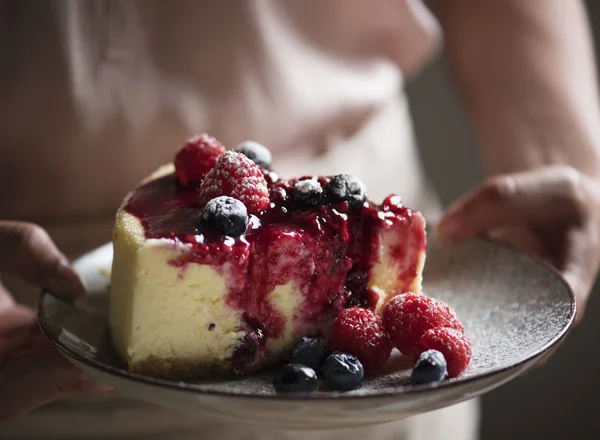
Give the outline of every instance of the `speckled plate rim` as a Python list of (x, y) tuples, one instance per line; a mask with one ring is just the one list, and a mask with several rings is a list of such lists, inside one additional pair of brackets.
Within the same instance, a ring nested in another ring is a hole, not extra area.
[(559, 271), (549, 263), (537, 256), (523, 252), (515, 246), (497, 241), (487, 237), (480, 237), (476, 240), (481, 240), (506, 249), (511, 252), (520, 254), (553, 275), (564, 287), (570, 298), (570, 314), (566, 323), (561, 329), (550, 341), (530, 355), (508, 365), (496, 368), (484, 373), (462, 379), (459, 377), (436, 384), (391, 386), (372, 394), (349, 394), (341, 392), (291, 393), (277, 393), (268, 395), (229, 391), (198, 389), (202, 384), (197, 384), (181, 381), (172, 381), (130, 372), (95, 360), (80, 354), (60, 342), (58, 337), (48, 324), (45, 313), (45, 298), (50, 297), (65, 301), (47, 290), (43, 290), (38, 303), (37, 314), (39, 324), (44, 334), (56, 349), (63, 354), (77, 362), (96, 370), (125, 379), (148, 385), (171, 389), (176, 391), (218, 397), (225, 397), (251, 399), (282, 400), (291, 401), (296, 400), (317, 401), (378, 399), (388, 397), (397, 397), (401, 395), (423, 395), (460, 386), (485, 379), (513, 369), (517, 369), (547, 353), (566, 337), (573, 325), (577, 311), (576, 299), (573, 290)]

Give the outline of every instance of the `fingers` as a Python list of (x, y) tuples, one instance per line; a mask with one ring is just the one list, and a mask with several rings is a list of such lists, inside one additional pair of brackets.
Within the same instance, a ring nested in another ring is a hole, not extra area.
[(2, 365), (4, 359), (20, 347), (31, 337), (32, 331), (36, 329), (37, 322), (34, 312), (30, 309), (20, 306), (14, 306), (0, 311), (0, 365)]
[(88, 377), (73, 365), (59, 355), (43, 338), (38, 338), (35, 344), (16, 355), (6, 358), (0, 370), (0, 390), (2, 390), (2, 397), (0, 401), (0, 419), (11, 417), (26, 413), (55, 399), (75, 394), (105, 392), (110, 388)]
[(589, 198), (583, 175), (568, 167), (554, 167), (536, 171), (495, 177), (489, 180), (480, 187), (455, 203), (443, 216), (439, 225), (440, 235), (450, 238), (467, 238), (496, 228), (527, 223), (549, 223), (582, 224), (587, 218), (589, 208), (586, 203)]
[(74, 297), (81, 296), (84, 292), (84, 288), (79, 277), (70, 266), (66, 258), (57, 248), (46, 232), (38, 226), (30, 223), (0, 221), (0, 273), (7, 273), (19, 277), (32, 284), (49, 289), (55, 294), (67, 297)]
[(7, 308), (11, 307), (15, 305), (15, 301), (14, 298), (7, 292), (0, 279), (0, 311)]

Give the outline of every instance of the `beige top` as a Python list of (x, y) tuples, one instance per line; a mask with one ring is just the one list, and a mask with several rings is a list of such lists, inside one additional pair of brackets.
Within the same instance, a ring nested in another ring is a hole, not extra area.
[[(351, 172), (365, 180), (371, 198), (378, 199), (393, 191), (402, 195), (407, 204), (431, 215), (438, 207), (423, 178), (413, 144), (406, 103), (401, 90), (405, 75), (414, 73), (438, 48), (439, 28), (429, 11), (417, 0), (194, 0), (53, 0), (3, 0), (0, 7), (0, 218), (35, 221), (45, 226), (66, 254), (77, 255), (109, 240), (114, 213), (125, 193), (158, 165), (170, 161), (184, 139), (199, 132), (209, 132), (231, 147), (248, 138), (263, 143), (273, 151), (276, 168), (284, 177), (297, 174)], [(101, 400), (55, 403), (20, 419), (0, 423), (0, 438), (82, 438), (91, 431), (108, 438), (235, 438), (233, 431), (165, 410), (113, 397)], [(372, 431), (397, 439), (409, 430), (407, 422)], [(460, 439), (468, 439), (465, 433), (474, 423), (454, 414), (446, 420), (463, 420)], [(27, 298), (24, 288), (7, 283), (20, 298)], [(254, 433), (236, 431), (245, 438), (272, 438)], [(337, 438), (331, 433), (324, 436), (303, 434), (302, 438)]]

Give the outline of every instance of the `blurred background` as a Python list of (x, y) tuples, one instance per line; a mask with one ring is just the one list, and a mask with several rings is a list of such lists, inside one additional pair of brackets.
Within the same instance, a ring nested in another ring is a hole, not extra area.
[[(600, 420), (596, 419), (600, 405), (600, 353), (598, 341), (600, 334), (600, 285), (597, 284), (589, 304), (584, 322), (573, 330), (564, 344), (542, 370), (538, 369), (488, 394), (483, 401), (482, 440), (559, 439), (600, 439)], [(469, 190), (482, 176), (474, 136), (469, 126), (468, 117), (463, 106), (451, 87), (449, 77), (438, 59), (407, 86), (411, 104), (417, 138), (426, 168), (445, 203), (449, 203), (462, 193)], [(596, 42), (596, 56), (600, 59), (600, 1), (588, 0), (588, 8)]]

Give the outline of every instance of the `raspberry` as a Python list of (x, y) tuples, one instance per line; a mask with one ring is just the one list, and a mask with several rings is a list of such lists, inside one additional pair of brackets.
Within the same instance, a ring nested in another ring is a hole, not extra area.
[(215, 165), (218, 158), (225, 152), (225, 148), (218, 140), (206, 134), (201, 135), (188, 139), (180, 151), (176, 154), (174, 162), (179, 185), (184, 187), (189, 186), (198, 186), (205, 176)]
[(217, 196), (229, 196), (242, 201), (250, 213), (257, 213), (269, 207), (269, 194), (265, 178), (260, 168), (251, 160), (241, 153), (228, 151), (219, 157), (214, 168), (207, 173), (200, 187), (200, 201), (204, 204)]
[(328, 348), (333, 352), (341, 352), (355, 356), (363, 365), (366, 373), (371, 372), (383, 366), (390, 356), (393, 345), (389, 336), (385, 331), (381, 319), (370, 310), (354, 306), (343, 310), (338, 316), (334, 322)]
[(386, 306), (383, 313), (383, 321), (385, 328), (390, 335), (396, 346), (404, 355), (414, 356), (416, 346), (423, 334), (430, 329), (438, 327), (451, 327), (462, 333), (464, 329), (454, 311), (447, 305), (437, 300), (422, 295), (409, 292), (392, 298)]
[(448, 377), (455, 377), (461, 374), (467, 367), (470, 361), (472, 352), (471, 343), (468, 337), (461, 332), (455, 329), (446, 327), (438, 327), (427, 331), (420, 339), (418, 344), (417, 351), (418, 355), (428, 350), (436, 350), (442, 353), (447, 363), (447, 367)]

